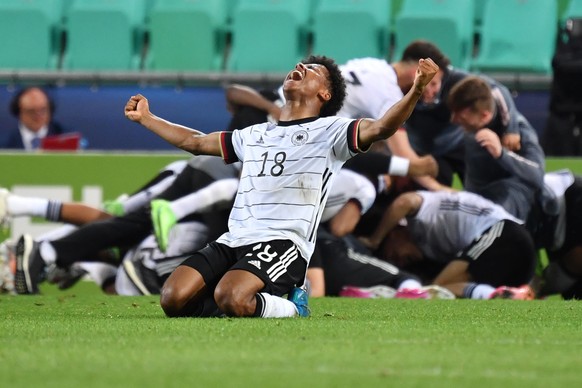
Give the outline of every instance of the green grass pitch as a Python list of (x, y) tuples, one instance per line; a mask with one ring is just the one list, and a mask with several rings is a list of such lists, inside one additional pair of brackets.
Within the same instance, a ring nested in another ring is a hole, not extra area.
[(0, 387), (359, 387), (573, 387), (582, 385), (582, 303), (556, 299), (529, 301), (494, 300), (486, 301), (458, 300), (421, 300), (321, 298), (311, 300), (312, 316), (306, 319), (169, 319), (164, 316), (157, 297), (115, 297), (103, 295), (90, 282), (83, 282), (64, 293), (45, 286), (41, 296), (0, 296)]
[[(113, 297), (104, 295), (90, 282), (83, 282), (65, 293), (49, 287), (43, 287), (43, 295), (32, 297), (0, 295), (0, 387), (85, 387), (463, 387), (582, 387), (582, 303), (555, 299), (530, 301), (414, 300), (372, 300), (340, 298), (311, 299), (312, 317), (305, 319), (169, 319), (164, 317), (157, 297)], [(582, 159), (548, 159), (547, 171), (568, 167), (582, 175)]]

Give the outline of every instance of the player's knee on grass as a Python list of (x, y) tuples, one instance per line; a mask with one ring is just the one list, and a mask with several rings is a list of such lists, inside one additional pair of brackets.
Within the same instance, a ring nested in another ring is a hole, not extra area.
[(167, 317), (178, 317), (186, 315), (183, 310), (191, 298), (186, 292), (170, 285), (164, 285), (161, 292), (160, 299), (160, 304)]
[(256, 308), (256, 294), (262, 290), (265, 286), (262, 280), (254, 274), (245, 270), (235, 269), (227, 272), (221, 279), (217, 285), (214, 292), (214, 299), (220, 310), (229, 316), (244, 317), (254, 316)]
[(206, 294), (206, 288), (204, 280), (199, 272), (193, 268), (183, 265), (179, 265), (172, 273), (165, 282), (162, 288), (160, 298), (160, 305), (168, 317), (172, 317), (193, 316), (200, 306), (201, 301)]
[(256, 308), (255, 296), (256, 292), (243, 289), (239, 287), (228, 287), (219, 283), (214, 293), (214, 297), (219, 309), (229, 316), (245, 317), (246, 316), (253, 316)]

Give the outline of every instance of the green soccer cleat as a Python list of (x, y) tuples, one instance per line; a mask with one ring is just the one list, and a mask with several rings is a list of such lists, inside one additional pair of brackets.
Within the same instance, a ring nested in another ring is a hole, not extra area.
[(104, 211), (112, 215), (117, 216), (123, 216), (125, 213), (125, 209), (122, 203), (128, 198), (128, 194), (123, 194), (114, 200), (105, 201), (102, 206)]
[(172, 228), (177, 222), (176, 216), (172, 210), (168, 201), (159, 199), (151, 201), (151, 211), (152, 225), (153, 223), (155, 237), (159, 247), (162, 252), (166, 252), (168, 245), (170, 232)]

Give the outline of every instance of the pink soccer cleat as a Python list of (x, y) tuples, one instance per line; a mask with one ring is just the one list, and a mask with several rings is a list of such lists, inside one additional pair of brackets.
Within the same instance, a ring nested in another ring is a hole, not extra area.
[(489, 299), (502, 299), (525, 300), (531, 300), (535, 299), (535, 293), (532, 288), (528, 285), (522, 285), (524, 286), (516, 287), (500, 286), (490, 295)]

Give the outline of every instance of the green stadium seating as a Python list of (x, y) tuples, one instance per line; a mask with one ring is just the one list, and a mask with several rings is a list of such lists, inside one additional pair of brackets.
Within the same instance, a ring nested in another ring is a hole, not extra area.
[(52, 70), (57, 68), (59, 59), (62, 28), (62, 5), (61, 0), (1, 0), (0, 5), (0, 68), (20, 70)]
[(564, 20), (568, 18), (576, 17), (578, 18), (582, 17), (582, 0), (570, 0), (569, 2), (563, 11), (561, 15), (561, 19)]
[(389, 52), (389, 40), (391, 13), (391, 5), (389, 1), (383, 0), (321, 0), (314, 14), (313, 39), (313, 52), (334, 58), (339, 63), (343, 63), (352, 58), (367, 57), (388, 58)]
[(307, 52), (308, 36), (307, 25), (309, 21), (311, 2), (307, 0), (239, 0), (236, 8), (233, 13), (232, 32), (232, 42), (226, 69), (235, 72), (286, 72), (304, 57)]
[(557, 15), (557, 5), (556, 1), (538, 0), (488, 0), (485, 6), (478, 53), (472, 64), (472, 69), (487, 72), (502, 72), (507, 71), (537, 73), (543, 73), (547, 74), (551, 72), (551, 59), (554, 54), (558, 22)]
[(468, 68), (473, 50), (474, 24), (474, 2), (465, 0), (405, 0), (402, 5), (402, 9), (395, 19), (395, 41), (394, 54), (392, 60), (399, 60), (406, 46), (411, 42), (418, 39), (428, 40), (437, 45), (449, 58), (454, 66), (462, 68)]
[(475, 29), (479, 31), (482, 24), (482, 22), (484, 10), (486, 3), (488, 0), (474, 0), (475, 4), (474, 7), (474, 11)]
[(84, 70), (138, 70), (141, 66), (141, 51), (143, 43), (143, 31), (145, 19), (145, 7), (146, 3), (142, 0), (75, 0), (70, 7), (67, 15), (67, 46), (64, 57), (63, 64), (63, 69)]
[(146, 69), (154, 70), (177, 71), (216, 71), (221, 70), (223, 61), (223, 54), (226, 42), (227, 15), (227, 8), (224, 0), (158, 0), (151, 12), (149, 25), (150, 43), (145, 65)]

